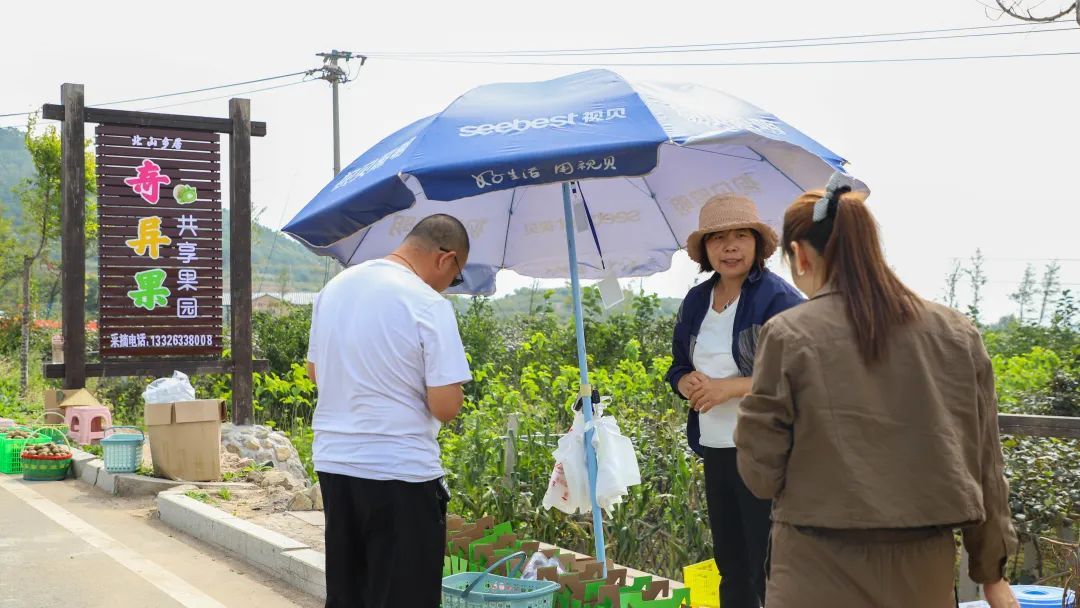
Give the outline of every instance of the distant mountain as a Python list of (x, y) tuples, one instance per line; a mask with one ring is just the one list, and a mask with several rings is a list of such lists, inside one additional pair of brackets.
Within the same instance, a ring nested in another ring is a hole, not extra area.
[[(252, 240), (252, 291), (263, 291), (272, 293), (306, 291), (318, 291), (333, 273), (336, 262), (313, 254), (302, 245), (287, 235), (257, 223), (253, 223)], [(229, 213), (224, 213), (223, 228), (225, 232), (225, 248), (226, 269), (230, 249), (229, 228)]]
[(17, 226), (22, 225), (22, 215), (18, 208), (12, 189), (23, 179), (32, 174), (32, 163), (24, 142), (24, 132), (13, 128), (0, 128), (0, 209), (4, 218), (9, 219)]

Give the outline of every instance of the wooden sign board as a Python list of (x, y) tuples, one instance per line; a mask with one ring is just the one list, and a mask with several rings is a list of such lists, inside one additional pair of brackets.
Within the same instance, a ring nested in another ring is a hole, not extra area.
[(220, 137), (217, 133), (161, 128), (100, 124), (96, 129), (96, 146), (99, 226), (100, 351), (102, 358), (181, 356), (220, 356), (222, 351), (223, 305), (223, 233), (220, 170)]

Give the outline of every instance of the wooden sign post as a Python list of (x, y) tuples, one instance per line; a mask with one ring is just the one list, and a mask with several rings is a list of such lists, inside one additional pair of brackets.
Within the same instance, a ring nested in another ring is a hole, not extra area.
[[(231, 99), (229, 119), (85, 108), (83, 85), (63, 84), (61, 105), (45, 104), (43, 114), (46, 119), (62, 120), (62, 275), (64, 362), (45, 365), (46, 378), (63, 378), (65, 389), (84, 388), (86, 376), (168, 375), (175, 369), (189, 374), (232, 373), (233, 423), (253, 424), (252, 373), (267, 368), (266, 361), (252, 360), (251, 303), (251, 264), (250, 137), (266, 135), (266, 123), (251, 123), (249, 100)], [(95, 123), (99, 221), (100, 362), (86, 364), (84, 303), (85, 299), (85, 234), (84, 143), (85, 122)], [(224, 254), (220, 164), (220, 133), (230, 135), (230, 224), (231, 358), (222, 360)]]

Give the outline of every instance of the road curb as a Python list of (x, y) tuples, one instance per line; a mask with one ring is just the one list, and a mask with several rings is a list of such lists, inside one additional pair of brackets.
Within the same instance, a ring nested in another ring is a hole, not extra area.
[(195, 485), (204, 490), (215, 491), (225, 488), (232, 490), (238, 490), (254, 488), (254, 484), (243, 482), (190, 482), (161, 479), (134, 474), (113, 474), (104, 469), (103, 459), (72, 447), (72, 476), (82, 482), (116, 496), (126, 497), (155, 496), (161, 492), (185, 485)]
[(160, 517), (163, 522), (192, 537), (217, 547), (303, 591), (322, 599), (326, 598), (325, 577), (325, 555), (298, 541), (229, 514), (215, 507), (202, 503), (176, 491), (158, 493), (157, 502)]

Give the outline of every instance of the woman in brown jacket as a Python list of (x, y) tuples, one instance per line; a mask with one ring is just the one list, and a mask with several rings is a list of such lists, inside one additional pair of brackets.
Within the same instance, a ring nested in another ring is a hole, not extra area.
[(811, 300), (773, 318), (761, 332), (751, 392), (741, 403), (735, 434), (739, 471), (748, 488), (761, 499), (774, 499), (770, 580), (767, 589), (767, 608), (942, 608), (956, 605), (954, 588), (955, 548), (953, 529), (960, 528), (970, 557), (970, 576), (982, 586), (992, 608), (1018, 606), (1004, 576), (1005, 561), (1017, 542), (1011, 525), (997, 423), (997, 409), (991, 364), (978, 331), (962, 314), (919, 298), (898, 279), (885, 262), (875, 222), (861, 195), (834, 177), (826, 191), (806, 192), (786, 211), (782, 243), (795, 283)]

